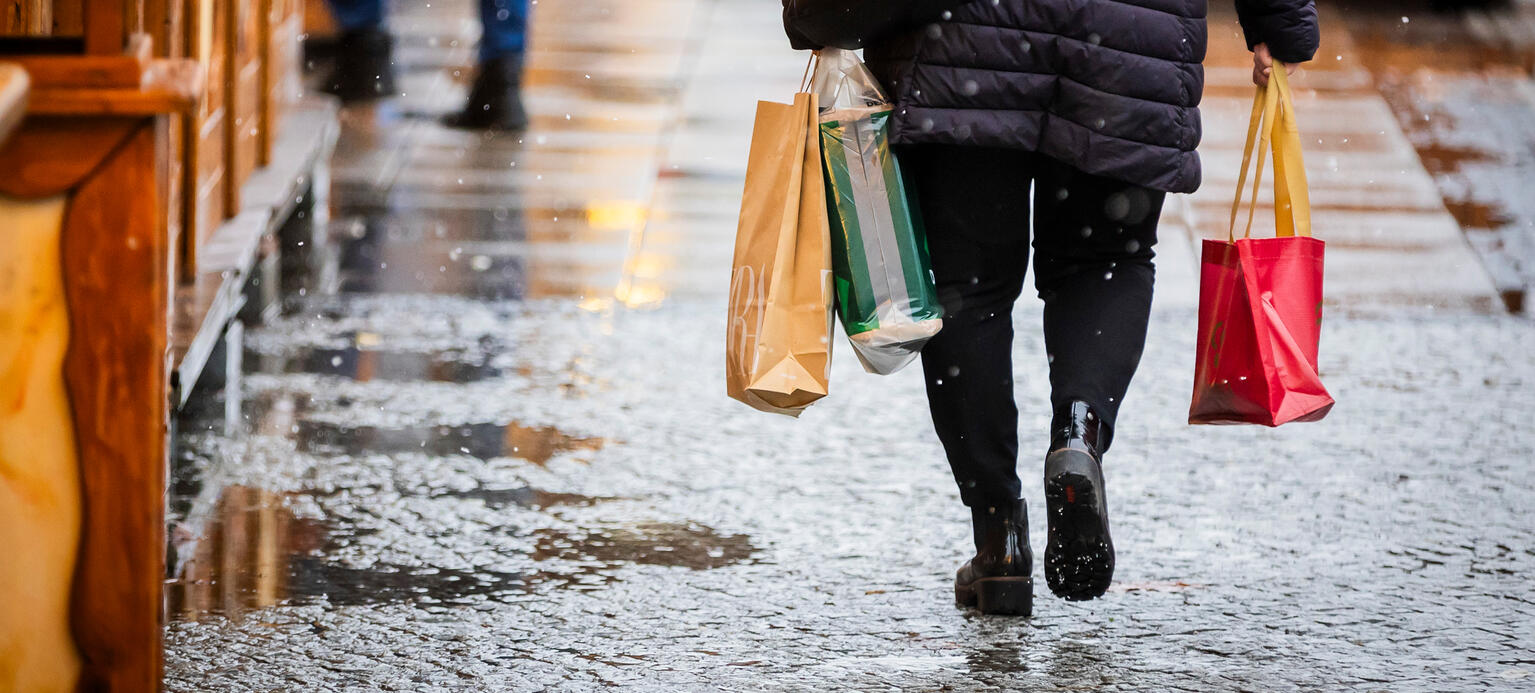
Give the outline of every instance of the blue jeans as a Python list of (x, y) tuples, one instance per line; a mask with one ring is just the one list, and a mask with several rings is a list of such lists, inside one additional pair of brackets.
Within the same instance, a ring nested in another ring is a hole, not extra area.
[[(529, 12), (529, 0), (478, 0), (483, 32), (479, 47), (479, 60), (483, 62), (504, 57), (520, 57), (525, 49), (527, 20)], [(329, 0), (330, 9), (336, 21), (343, 31), (349, 31), (379, 27), (384, 21), (384, 0)]]

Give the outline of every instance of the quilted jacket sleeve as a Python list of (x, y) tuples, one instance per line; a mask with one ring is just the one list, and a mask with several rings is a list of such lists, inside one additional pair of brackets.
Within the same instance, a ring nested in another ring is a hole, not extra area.
[(944, 12), (960, 6), (973, 0), (783, 0), (783, 17), (786, 32), (794, 49), (817, 49), (828, 46), (851, 50), (863, 47), (867, 42), (893, 32), (911, 28), (940, 19)]
[(1288, 63), (1298, 63), (1312, 60), (1319, 45), (1319, 28), (1314, 0), (1235, 0), (1236, 9), (1249, 49), (1260, 43), (1266, 43), (1273, 58)]

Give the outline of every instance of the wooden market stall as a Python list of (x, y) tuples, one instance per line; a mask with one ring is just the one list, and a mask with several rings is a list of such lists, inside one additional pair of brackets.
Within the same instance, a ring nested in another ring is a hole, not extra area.
[(234, 327), (262, 257), (282, 245), (268, 240), (299, 207), (324, 199), (324, 167), (336, 134), (335, 106), (324, 98), (300, 95), (301, 0), (4, 0), (0, 2), (0, 554), (0, 599), (0, 690), (157, 691), (161, 677), (167, 449), (173, 411), (186, 400), (215, 347)]

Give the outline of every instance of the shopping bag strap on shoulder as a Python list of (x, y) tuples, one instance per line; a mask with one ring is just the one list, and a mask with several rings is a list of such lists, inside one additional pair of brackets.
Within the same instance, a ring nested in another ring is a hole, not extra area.
[(1234, 231), (1255, 147), (1257, 151), (1256, 165), (1253, 169), (1253, 184), (1244, 238), (1250, 238), (1265, 157), (1271, 143), (1274, 155), (1276, 236), (1311, 236), (1308, 189), (1303, 164), (1298, 128), (1294, 113), (1294, 106), (1283, 63), (1275, 61), (1268, 86), (1257, 91), (1244, 146), (1243, 158), (1230, 215), (1227, 240), (1235, 240)]

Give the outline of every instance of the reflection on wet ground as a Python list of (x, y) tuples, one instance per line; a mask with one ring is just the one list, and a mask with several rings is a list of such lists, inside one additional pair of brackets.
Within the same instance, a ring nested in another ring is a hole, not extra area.
[(291, 559), (319, 551), (328, 540), (328, 529), (319, 521), (298, 518), (286, 507), (283, 496), (259, 489), (236, 486), (224, 489), (201, 526), (195, 528), (184, 522), (170, 532), (173, 579), (167, 586), (167, 611), (171, 620), (195, 620), (204, 614), (224, 614), (232, 617), (286, 600), (291, 592)]
[[(476, 134), (441, 128), (435, 117), (464, 94), (473, 38), (444, 16), (473, 16), (471, 3), (449, 1), (402, 6), (396, 29), (402, 98), (346, 108), (333, 167), (330, 219), (303, 253), (280, 319), (250, 329), (243, 359), (252, 387), (243, 395), (245, 428), (216, 437), (202, 420), (183, 423), (183, 462), (174, 472), (170, 614), (181, 623), (275, 606), (400, 604), (430, 610), (450, 605), (514, 601), (543, 589), (601, 589), (638, 566), (710, 569), (751, 562), (757, 550), (745, 537), (652, 511), (609, 518), (611, 508), (645, 506), (643, 493), (614, 497), (545, 489), (559, 483), (545, 467), (557, 459), (592, 462), (613, 438), (569, 434), (548, 400), (580, 397), (586, 384), (577, 335), (518, 334), (508, 327), (529, 299), (556, 297), (606, 301), (642, 293), (659, 301), (666, 290), (635, 278), (639, 252), (670, 103), (672, 44), (629, 39), (624, 50), (559, 50), (577, 31), (546, 38), (531, 57), (524, 88), (534, 120), (530, 133)], [(551, 7), (538, 13), (541, 22), (600, 15), (611, 20), (636, 12), (624, 4), (597, 2)], [(392, 403), (391, 417), (372, 415)]]
[(1535, 280), (1535, 139), (1528, 125), (1535, 120), (1535, 91), (1530, 82), (1535, 65), (1535, 7), (1527, 3), (1489, 3), (1457, 10), (1421, 2), (1383, 4), (1347, 1), (1340, 16), (1350, 25), (1357, 49), (1355, 57), (1370, 71), (1377, 86), (1438, 187), (1445, 205), (1464, 231), (1494, 280), (1507, 308), (1516, 313), (1525, 310), (1525, 295)]
[[(1049, 661), (1048, 673), (1053, 680), (1090, 679), (1095, 675), (1099, 677), (1108, 678), (1114, 670), (1113, 650), (1101, 646), (1100, 632), (1088, 631), (1066, 634), (1053, 640), (1050, 645), (1053, 651)], [(1108, 683), (1108, 679), (1101, 682)]]
[(247, 349), (244, 359), (250, 371), (260, 373), (303, 373), (345, 377), (360, 382), (378, 381), (418, 381), (466, 383), (500, 377), (502, 371), (486, 362), (483, 355), (477, 359), (463, 351), (444, 351), (422, 352), (378, 350), (352, 346), (341, 348), (307, 347), (290, 354), (270, 354)]
[(542, 574), (509, 573), (486, 569), (470, 571), (431, 567), (377, 564), (364, 568), (356, 568), (314, 557), (293, 557), (287, 568), (291, 577), (291, 589), (285, 602), (299, 604), (322, 600), (334, 606), (349, 606), (409, 602), (422, 606), (468, 605), (478, 598), (494, 600), (511, 594), (525, 592)]
[(526, 486), (513, 488), (495, 489), (481, 487), (460, 491), (441, 491), (433, 493), (431, 497), (436, 498), (448, 497), (481, 501), (488, 509), (497, 510), (512, 506), (516, 506), (533, 509), (544, 509), (559, 506), (589, 506), (603, 501), (616, 500), (612, 497), (596, 497), (570, 493), (551, 492)]
[(330, 266), (325, 273), (336, 276), (342, 293), (405, 294), (442, 294), (494, 301), (549, 297), (583, 297), (613, 292), (621, 281), (635, 235), (635, 227), (643, 222), (645, 210), (637, 204), (594, 192), (595, 200), (582, 207), (519, 208), (517, 199), (494, 196), (488, 199), (420, 199), (393, 193), (388, 207), (347, 208), (331, 228)]
[(366, 232), (356, 235), (346, 235), (337, 239), (339, 291), (350, 293), (414, 293), (449, 294), (488, 300), (508, 300), (524, 298), (527, 294), (526, 258), (518, 254), (464, 253), (460, 248), (436, 246), (411, 242), (389, 242), (385, 232)]
[(305, 420), (298, 424), (296, 436), (301, 451), (348, 454), (418, 452), (435, 456), (448, 455), (465, 455), (482, 459), (511, 457), (542, 465), (561, 453), (600, 450), (606, 442), (602, 439), (568, 435), (551, 426), (523, 426), (516, 423), (503, 424), (487, 423), (389, 428), (369, 426), (351, 426), (334, 422)]
[(756, 551), (745, 535), (721, 535), (706, 527), (692, 523), (680, 524), (651, 522), (622, 527), (601, 529), (575, 534), (551, 530), (536, 531), (537, 543), (533, 556), (538, 560), (554, 559), (586, 563), (595, 562), (613, 565), (627, 563), (687, 567), (697, 570), (717, 568), (748, 560)]
[(1025, 643), (1016, 641), (986, 643), (968, 650), (965, 655), (965, 661), (972, 674), (1003, 674), (1027, 672), (1029, 668), (1023, 657)]
[(1535, 90), (1528, 88), (1529, 75), (1427, 71), (1382, 75), (1379, 87), (1440, 190), (1445, 204), (1487, 266), (1509, 310), (1524, 311), (1525, 296), (1535, 277), (1535, 187), (1531, 177), (1535, 170), (1535, 138), (1527, 125), (1535, 119)]
[[(619, 569), (629, 564), (706, 570), (751, 561), (757, 550), (743, 534), (723, 535), (696, 523), (645, 522), (601, 525), (577, 530), (542, 527), (531, 531), (535, 544), (520, 557), (501, 557), (526, 567), (518, 571), (490, 568), (461, 569), (376, 562), (360, 567), (334, 557), (374, 531), (357, 527), (337, 514), (321, 519), (296, 516), (291, 502), (298, 497), (325, 498), (325, 494), (279, 494), (243, 486), (226, 487), (205, 516), (195, 512), (172, 531), (173, 577), (167, 586), (167, 611), (172, 621), (199, 621), (215, 615), (237, 620), (250, 611), (277, 605), (298, 605), (321, 602), (337, 607), (406, 602), (425, 608), (512, 600), (546, 585), (589, 590), (620, 580)], [(513, 505), (542, 511), (557, 506), (589, 506), (608, 499), (525, 488), (436, 493), (431, 496), (479, 499), (493, 510)], [(498, 530), (516, 533), (514, 526)]]

